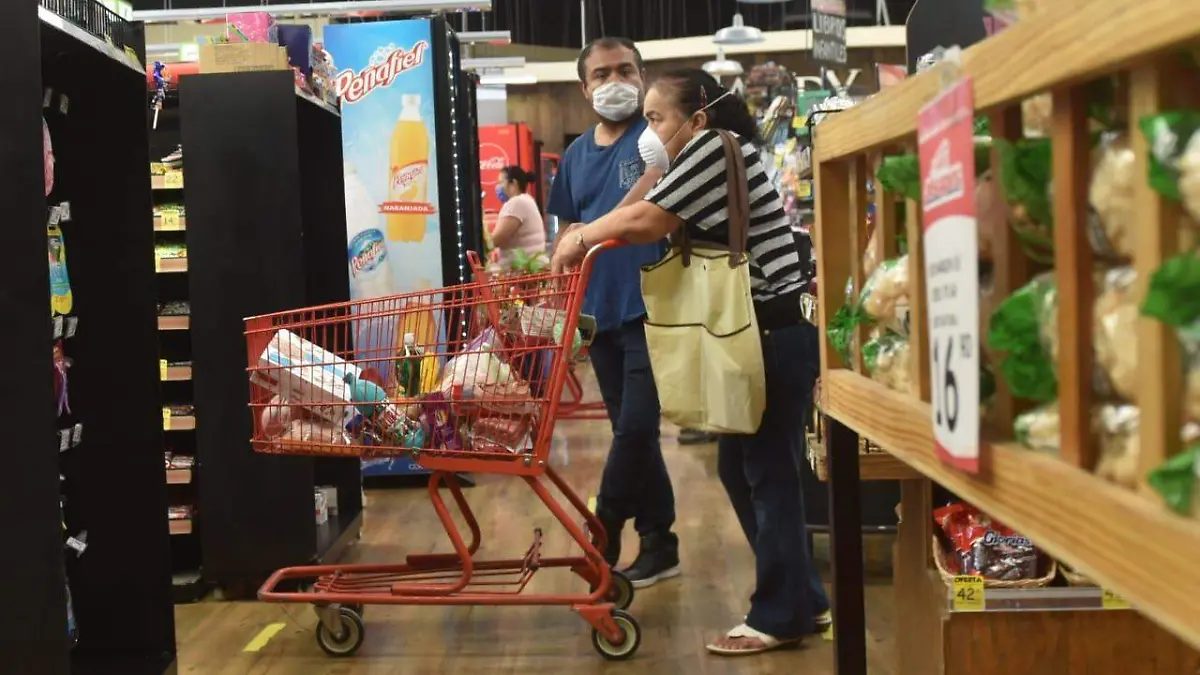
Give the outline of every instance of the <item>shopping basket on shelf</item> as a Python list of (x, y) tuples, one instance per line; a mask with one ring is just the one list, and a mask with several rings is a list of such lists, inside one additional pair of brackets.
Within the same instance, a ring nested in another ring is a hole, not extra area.
[[(629, 659), (640, 646), (640, 627), (625, 610), (633, 600), (632, 584), (604, 562), (601, 552), (607, 545), (603, 526), (548, 462), (553, 430), (570, 361), (584, 342), (577, 332), (581, 303), (595, 256), (615, 241), (592, 248), (578, 271), (555, 275), (547, 273), (491, 279), (430, 291), (328, 305), (246, 319), (254, 450), (261, 453), (348, 457), (406, 456), (431, 472), (427, 491), (454, 552), (408, 556), (402, 564), (293, 566), (274, 572), (258, 592), (263, 602), (312, 603), (321, 619), (315, 634), (320, 647), (331, 656), (349, 656), (361, 646), (364, 637), (363, 608), (368, 605), (564, 605), (579, 613), (592, 627), (592, 644), (605, 659)], [(578, 556), (543, 557), (541, 529), (519, 557), (492, 561), (478, 556), (482, 534), (455, 475), (461, 472), (503, 474), (523, 479), (580, 548)], [(585, 582), (576, 594), (539, 594), (525, 591), (532, 577), (543, 568), (566, 568)], [(452, 517), (441, 488), (448, 490), (471, 535), (468, 543)], [(557, 488), (568, 504), (559, 503), (546, 482)], [(311, 590), (283, 591), (298, 584)]]
[[(587, 348), (595, 332), (595, 318), (584, 315), (580, 317), (579, 329), (583, 335), (584, 348), (573, 358), (569, 359), (565, 381), (566, 397), (559, 402), (558, 419), (574, 419), (597, 420), (609, 419), (604, 401), (585, 401), (583, 386), (576, 371), (578, 364), (587, 360)], [(486, 282), (490, 280), (509, 279), (515, 281), (526, 274), (509, 271), (494, 271), (489, 269), (476, 251), (468, 251), (467, 256), (476, 282)]]

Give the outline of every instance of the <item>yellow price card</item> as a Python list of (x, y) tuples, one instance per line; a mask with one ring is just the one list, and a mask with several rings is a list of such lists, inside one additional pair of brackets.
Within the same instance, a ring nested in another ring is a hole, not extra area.
[(160, 229), (165, 230), (178, 230), (182, 229), (180, 219), (180, 213), (175, 210), (166, 210), (161, 213), (161, 221), (162, 223)]
[(168, 171), (164, 177), (164, 184), (167, 189), (179, 189), (183, 188), (183, 175), (181, 171), (175, 170), (173, 171)]
[(808, 180), (802, 180), (797, 185), (796, 195), (798, 199), (808, 199), (812, 197), (812, 182)]
[(959, 612), (973, 612), (984, 611), (986, 607), (984, 581), (981, 576), (969, 575), (956, 575), (953, 580), (953, 610)]
[(164, 359), (160, 359), (159, 363), (160, 371), (160, 380), (166, 380), (168, 375), (168, 361)]
[(1104, 589), (1102, 593), (1102, 605), (1104, 609), (1110, 609), (1114, 610), (1121, 609), (1130, 609), (1130, 604), (1122, 597), (1110, 590)]
[(155, 272), (162, 272), (162, 260), (160, 255), (156, 252), (154, 257), (155, 263)]
[(171, 411), (169, 407), (164, 406), (162, 409), (163, 421), (163, 430), (170, 430), (172, 417)]

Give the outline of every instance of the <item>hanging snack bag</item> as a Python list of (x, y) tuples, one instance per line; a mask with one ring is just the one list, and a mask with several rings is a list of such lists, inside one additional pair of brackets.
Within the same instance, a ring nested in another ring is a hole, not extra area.
[(51, 225), (47, 227), (51, 301), (51, 316), (58, 314), (66, 315), (71, 312), (73, 305), (73, 300), (66, 260), (65, 241), (62, 231), (57, 225)]

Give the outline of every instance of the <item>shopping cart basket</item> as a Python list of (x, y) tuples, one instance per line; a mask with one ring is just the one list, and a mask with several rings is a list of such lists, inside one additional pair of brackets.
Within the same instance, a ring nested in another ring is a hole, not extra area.
[[(564, 605), (579, 613), (592, 627), (592, 645), (608, 660), (631, 658), (640, 645), (640, 627), (625, 610), (633, 600), (632, 584), (606, 564), (601, 554), (607, 544), (603, 526), (548, 462), (554, 425), (571, 354), (580, 346), (576, 331), (580, 305), (595, 256), (614, 241), (591, 249), (580, 270), (558, 275), (546, 274), (482, 281), (430, 291), (309, 308), (246, 319), (254, 450), (264, 453), (348, 457), (407, 456), (431, 472), (427, 491), (454, 552), (410, 556), (399, 564), (301, 566), (277, 570), (258, 591), (265, 602), (312, 603), (321, 619), (315, 634), (319, 647), (332, 656), (351, 656), (364, 639), (363, 608), (369, 605)], [(455, 475), (461, 472), (517, 476), (526, 483), (581, 549), (572, 557), (543, 557), (541, 529), (518, 558), (488, 561), (478, 555), (482, 534)], [(532, 577), (542, 568), (566, 568), (588, 585), (573, 595), (524, 592)], [(456, 525), (440, 489), (447, 489), (471, 534), (469, 544)], [(311, 590), (283, 591), (281, 585), (312, 582)], [(551, 355), (549, 368), (532, 366), (544, 353)], [(547, 481), (565, 496), (565, 506), (550, 493)]]
[[(585, 401), (583, 386), (576, 371), (577, 365), (588, 359), (586, 346), (569, 360), (565, 383), (567, 398), (559, 402), (558, 419), (600, 420), (608, 419), (606, 407), (603, 401)], [(505, 271), (496, 272), (489, 269), (476, 251), (468, 251), (467, 256), (476, 282), (484, 282), (507, 279), (515, 281), (524, 274)], [(589, 345), (595, 331), (595, 319), (584, 315), (580, 319), (580, 329), (584, 334), (584, 344)]]

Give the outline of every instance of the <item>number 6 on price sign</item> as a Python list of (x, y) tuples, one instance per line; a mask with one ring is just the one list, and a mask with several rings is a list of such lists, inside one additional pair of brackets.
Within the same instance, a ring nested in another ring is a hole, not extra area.
[(930, 353), (932, 413), (937, 454), (945, 463), (973, 473), (979, 470), (980, 403), (978, 242), (975, 205), (974, 118), (972, 81), (966, 77), (955, 81), (919, 112), (918, 131), (922, 191), (924, 260), (926, 280), (926, 309)]

